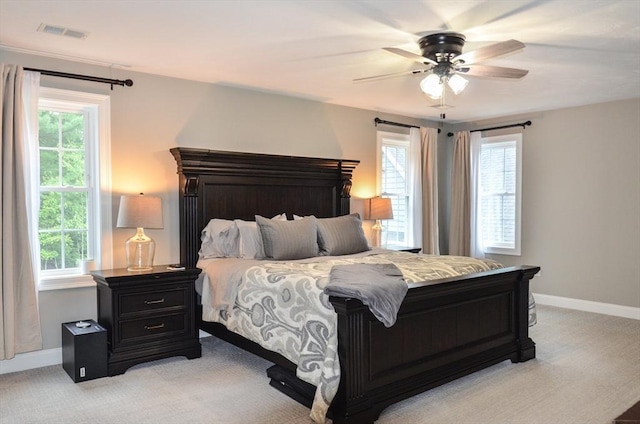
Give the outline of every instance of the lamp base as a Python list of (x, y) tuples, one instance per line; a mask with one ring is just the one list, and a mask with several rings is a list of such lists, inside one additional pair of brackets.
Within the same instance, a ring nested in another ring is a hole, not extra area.
[(381, 236), (383, 228), (381, 221), (381, 220), (377, 219), (375, 223), (371, 228), (372, 228), (373, 234), (372, 247), (381, 247)]
[(155, 241), (150, 237), (145, 234), (143, 228), (137, 228), (136, 234), (125, 242), (127, 265), (127, 271), (140, 272), (152, 270), (155, 251)]

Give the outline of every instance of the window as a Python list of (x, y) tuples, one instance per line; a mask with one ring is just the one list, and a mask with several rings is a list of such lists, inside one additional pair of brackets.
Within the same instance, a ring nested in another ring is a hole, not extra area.
[(94, 259), (98, 266), (111, 264), (110, 239), (104, 230), (111, 227), (109, 159), (110, 155), (109, 126), (109, 96), (43, 88), (40, 91), (38, 121), (38, 165), (34, 171), (34, 180), (38, 185), (39, 198), (38, 225), (40, 280), (40, 289), (76, 286), (84, 278), (74, 281), (73, 276), (79, 276), (81, 260)]
[(480, 215), (483, 245), (485, 252), (499, 254), (520, 255), (521, 189), (522, 133), (502, 136), (490, 137), (482, 139), (480, 159), (480, 188), (479, 192), (480, 202)]
[(409, 151), (409, 136), (401, 134), (378, 132), (378, 191), (382, 197), (387, 197), (391, 199), (394, 219), (383, 221), (382, 244), (403, 246), (408, 244), (409, 230), (409, 223), (412, 218), (409, 206), (410, 194), (408, 181)]

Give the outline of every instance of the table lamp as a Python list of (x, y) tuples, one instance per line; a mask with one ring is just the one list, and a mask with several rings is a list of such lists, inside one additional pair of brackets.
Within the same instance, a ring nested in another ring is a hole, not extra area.
[(380, 247), (381, 232), (384, 229), (380, 220), (393, 219), (392, 203), (390, 198), (375, 197), (367, 200), (364, 213), (364, 219), (369, 220), (376, 220), (375, 224), (372, 226), (373, 236), (372, 247)]
[(136, 234), (128, 240), (125, 245), (127, 268), (130, 271), (148, 271), (152, 269), (156, 242), (144, 233), (144, 228), (159, 229), (163, 229), (162, 202), (160, 197), (145, 196), (141, 192), (140, 195), (125, 195), (121, 196), (117, 222), (117, 228), (136, 228)]

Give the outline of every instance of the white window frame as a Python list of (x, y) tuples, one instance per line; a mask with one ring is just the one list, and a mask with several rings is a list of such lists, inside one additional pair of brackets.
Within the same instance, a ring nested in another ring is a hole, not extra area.
[[(110, 96), (104, 95), (44, 87), (40, 87), (39, 107), (48, 107), (64, 111), (77, 111), (82, 110), (85, 115), (85, 136), (89, 142), (85, 144), (90, 187), (88, 204), (90, 232), (94, 234), (91, 250), (97, 268), (111, 268), (113, 261), (112, 257), (111, 176), (110, 102)], [(80, 268), (70, 268), (62, 270), (48, 270), (39, 272), (39, 291), (95, 286), (91, 276), (83, 275)], [(35, 190), (39, 192), (39, 168), (35, 173)], [(39, 211), (34, 209), (34, 216), (38, 216)], [(36, 234), (39, 228), (35, 228)]]
[[(515, 145), (516, 149), (516, 162), (515, 203), (515, 227), (514, 242), (513, 246), (502, 244), (497, 244), (489, 245), (483, 239), (483, 249), (485, 253), (504, 255), (521, 256), (521, 222), (522, 200), (522, 133), (509, 134), (490, 137), (483, 137), (481, 140), (481, 146), (502, 146)], [(477, 193), (482, 196), (480, 188)]]
[[(409, 154), (410, 138), (409, 134), (396, 133), (381, 131), (377, 131), (376, 180), (376, 192), (378, 196), (386, 197), (390, 194), (397, 195), (401, 193), (382, 193), (382, 149), (383, 145), (393, 145), (405, 147)], [(407, 246), (410, 228), (409, 222), (413, 219), (413, 212), (409, 206), (411, 203), (410, 199), (411, 195), (409, 188), (409, 181), (407, 181), (404, 194), (407, 199), (407, 222), (405, 226), (405, 242), (401, 244), (399, 243), (385, 243), (389, 246)], [(383, 231), (381, 235), (381, 240), (386, 240), (386, 227), (384, 222), (382, 222), (383, 227)], [(407, 153), (407, 166), (411, 165)]]

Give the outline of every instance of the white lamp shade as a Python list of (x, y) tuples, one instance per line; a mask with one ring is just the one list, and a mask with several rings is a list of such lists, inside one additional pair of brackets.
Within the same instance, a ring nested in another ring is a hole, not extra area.
[(389, 198), (376, 197), (374, 198), (368, 199), (364, 215), (364, 219), (371, 220), (376, 220), (393, 219), (393, 215), (391, 199)]
[(463, 91), (466, 87), (468, 84), (468, 80), (464, 78), (457, 74), (454, 74), (449, 77), (448, 82), (449, 86), (456, 95)]
[(431, 73), (425, 78), (421, 81), (420, 86), (422, 91), (430, 97), (434, 99), (439, 99), (442, 95), (443, 88), (443, 84), (441, 84), (440, 77), (435, 74)]
[(142, 195), (127, 195), (121, 196), (117, 222), (117, 228), (138, 228), (163, 229), (162, 201), (160, 197), (146, 196)]

